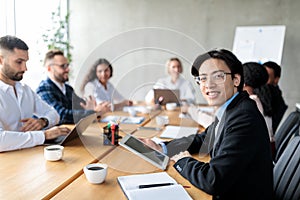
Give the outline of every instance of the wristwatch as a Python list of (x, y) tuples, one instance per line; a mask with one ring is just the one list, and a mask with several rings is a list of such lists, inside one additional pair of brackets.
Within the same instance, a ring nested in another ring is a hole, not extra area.
[(41, 117), (43, 118), (39, 118), (45, 122), (45, 124), (43, 128), (47, 127), (49, 124), (49, 120), (47, 118)]

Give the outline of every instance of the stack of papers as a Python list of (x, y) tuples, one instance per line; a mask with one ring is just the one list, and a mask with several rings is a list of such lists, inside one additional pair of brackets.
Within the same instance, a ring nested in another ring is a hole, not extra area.
[(171, 177), (165, 172), (159, 172), (161, 173), (141, 174), (137, 175), (121, 176), (117, 178), (120, 185), (123, 191), (129, 200), (162, 200), (171, 199), (190, 200), (192, 199), (183, 187), (183, 186), (179, 184)]
[(118, 122), (122, 124), (122, 123), (125, 124), (139, 124), (143, 122), (145, 118), (143, 117), (138, 117), (122, 116), (108, 116), (106, 117), (102, 119), (101, 118), (101, 122), (107, 123), (110, 122)]
[(196, 127), (190, 127), (178, 126), (174, 126), (168, 125), (170, 126), (166, 126), (165, 130), (163, 132), (160, 136), (160, 138), (169, 138), (174, 139), (184, 137), (191, 136), (189, 135), (196, 134), (198, 132), (198, 128)]
[(124, 106), (123, 108), (123, 112), (127, 112), (131, 109), (135, 110), (136, 112), (145, 113), (143, 114), (150, 113), (151, 109), (152, 110), (151, 106)]

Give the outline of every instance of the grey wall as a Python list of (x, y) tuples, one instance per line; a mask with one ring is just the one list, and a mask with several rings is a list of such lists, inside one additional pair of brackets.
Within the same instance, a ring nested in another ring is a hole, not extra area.
[[(295, 103), (300, 101), (299, 85), (300, 71), (300, 61), (299, 57), (300, 47), (300, 38), (298, 33), (300, 29), (300, 15), (298, 10), (300, 6), (300, 1), (294, 0), (255, 0), (249, 1), (241, 0), (140, 0), (78, 0), (70, 2), (71, 19), (70, 32), (70, 38), (74, 47), (73, 51), (74, 59), (73, 84), (77, 91), (84, 75), (92, 63), (99, 57), (105, 57), (112, 61), (115, 70), (112, 81), (121, 93), (128, 98), (135, 98), (140, 99), (156, 79), (165, 75), (164, 62), (171, 56), (177, 56), (184, 60), (184, 72), (183, 76), (192, 81), (189, 71), (190, 64), (196, 56), (206, 50), (217, 47), (232, 49), (235, 29), (236, 26), (275, 25), (286, 25), (286, 33), (282, 61), (282, 77), (280, 83), (284, 97), (289, 107), (288, 112), (295, 109)], [(197, 89), (198, 102), (205, 103)], [(147, 29), (146, 27), (157, 27)]]

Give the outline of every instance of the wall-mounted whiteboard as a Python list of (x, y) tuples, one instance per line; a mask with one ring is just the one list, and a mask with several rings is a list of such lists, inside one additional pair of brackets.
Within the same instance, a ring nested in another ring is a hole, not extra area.
[(284, 26), (241, 26), (236, 28), (233, 47), (233, 52), (238, 58), (242, 63), (252, 61), (258, 62), (262, 63), (268, 61), (273, 61), (280, 65), (281, 64), (282, 54), (284, 43), (285, 29), (287, 28)]

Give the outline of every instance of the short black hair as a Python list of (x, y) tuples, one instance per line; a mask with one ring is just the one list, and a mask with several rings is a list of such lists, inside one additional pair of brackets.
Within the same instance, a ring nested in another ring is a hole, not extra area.
[(248, 62), (243, 64), (244, 75), (244, 79), (245, 85), (253, 87), (255, 90), (255, 88), (259, 88), (266, 84), (268, 80), (269, 77), (268, 76), (267, 70), (261, 64), (254, 62)]
[(191, 74), (194, 76), (198, 76), (200, 67), (203, 63), (204, 62), (209, 59), (219, 59), (224, 61), (230, 70), (232, 74), (231, 75), (232, 79), (234, 78), (234, 74), (239, 74), (241, 77), (240, 83), (238, 87), (237, 86), (238, 91), (242, 91), (243, 90), (244, 80), (243, 69), (242, 64), (238, 59), (231, 51), (224, 49), (216, 49), (207, 52), (198, 56), (194, 62), (191, 69)]
[(274, 75), (275, 77), (279, 77), (280, 79), (281, 73), (281, 67), (276, 63), (272, 61), (267, 61), (269, 62), (265, 62), (263, 65), (266, 67), (270, 68), (274, 70)]
[(28, 51), (29, 48), (26, 43), (22, 40), (14, 36), (7, 35), (0, 38), (0, 49), (8, 50), (9, 51), (13, 51), (15, 47), (16, 48), (21, 50), (25, 50)]

